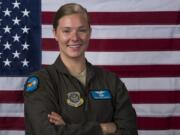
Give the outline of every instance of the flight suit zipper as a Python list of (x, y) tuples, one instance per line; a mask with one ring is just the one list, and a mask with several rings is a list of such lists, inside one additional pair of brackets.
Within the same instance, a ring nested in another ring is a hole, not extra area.
[(85, 87), (84, 91), (85, 95), (85, 99), (83, 100), (85, 100), (84, 111), (86, 111), (87, 113), (89, 106), (89, 94), (88, 96), (89, 90), (89, 82)]

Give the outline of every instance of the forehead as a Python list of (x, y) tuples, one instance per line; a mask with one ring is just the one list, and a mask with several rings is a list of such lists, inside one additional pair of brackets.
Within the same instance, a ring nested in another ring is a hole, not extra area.
[(59, 26), (63, 27), (74, 26), (88, 26), (88, 19), (86, 15), (85, 14), (77, 13), (78, 14), (74, 14), (66, 15), (61, 18), (60, 18), (58, 22)]

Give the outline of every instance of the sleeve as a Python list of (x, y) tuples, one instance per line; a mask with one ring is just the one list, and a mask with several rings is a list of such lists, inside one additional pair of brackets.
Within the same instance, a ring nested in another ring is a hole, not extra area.
[(35, 84), (34, 81), (30, 76), (25, 85), (24, 95), (24, 99), (25, 125), (25, 131), (26, 135), (101, 135), (103, 134), (100, 126), (98, 123), (92, 122), (86, 121), (88, 122), (77, 124), (68, 124), (61, 126), (56, 126), (52, 124), (48, 121), (48, 114), (53, 111), (60, 113), (58, 109), (58, 105), (55, 93), (53, 93), (53, 87), (47, 77), (40, 77), (43, 78), (44, 79), (39, 79), (41, 78), (36, 76), (32, 76), (34, 77), (38, 80)]
[(114, 135), (138, 135), (137, 129), (136, 114), (134, 108), (133, 108), (129, 98), (127, 89), (123, 82), (120, 81), (119, 78), (117, 78), (115, 84), (115, 95), (114, 102), (115, 112), (113, 117), (114, 121), (117, 126), (118, 130), (117, 131)]

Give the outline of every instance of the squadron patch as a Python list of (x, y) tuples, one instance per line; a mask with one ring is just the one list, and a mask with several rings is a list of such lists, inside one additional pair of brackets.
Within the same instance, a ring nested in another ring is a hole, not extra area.
[(67, 104), (74, 107), (78, 107), (82, 105), (84, 102), (83, 97), (82, 99), (79, 92), (70, 92), (68, 93), (67, 94), (67, 101), (66, 99)]
[(96, 100), (100, 99), (104, 100), (102, 99), (112, 99), (112, 96), (109, 90), (110, 89), (105, 89), (101, 90), (94, 90), (90, 91), (90, 93), (93, 99), (97, 99)]
[(33, 76), (29, 78), (28, 79), (25, 85), (25, 89), (27, 92), (31, 92), (35, 91), (38, 87), (39, 82), (37, 77)]

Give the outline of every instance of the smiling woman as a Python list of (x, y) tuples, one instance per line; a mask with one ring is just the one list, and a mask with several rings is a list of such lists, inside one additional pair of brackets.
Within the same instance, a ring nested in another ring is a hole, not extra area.
[[(76, 73), (74, 74), (80, 73), (85, 70), (85, 50), (86, 52), (88, 46), (91, 33), (91, 28), (89, 22), (89, 17), (86, 9), (81, 6), (82, 5), (74, 4), (67, 4), (63, 6), (57, 11), (57, 12), (54, 18), (53, 25), (54, 36), (59, 46), (61, 58), (62, 60), (68, 68), (71, 73)], [(76, 62), (81, 62), (84, 64), (79, 64), (77, 65), (82, 65), (76, 69), (77, 68), (72, 67), (71, 62), (67, 62), (72, 60)]]
[[(62, 6), (56, 13), (53, 24), (53, 28), (54, 36), (59, 45), (60, 53), (54, 64), (32, 74), (28, 79), (25, 85), (25, 112), (26, 134), (29, 135), (100, 135), (106, 135), (110, 134), (115, 135), (137, 135), (136, 118), (136, 114), (129, 99), (128, 92), (123, 82), (114, 74), (106, 71), (89, 63), (85, 57), (85, 52), (89, 44), (89, 40), (91, 35), (91, 27), (89, 23), (89, 18), (86, 9), (79, 4), (71, 3)], [(35, 85), (30, 86), (29, 83), (31, 83), (35, 81)]]
[(62, 59), (66, 59), (68, 57), (82, 59), (84, 58), (84, 53), (88, 46), (89, 41), (90, 37), (90, 30), (87, 19), (86, 18), (83, 14), (73, 14), (71, 15), (63, 16), (58, 22), (59, 25), (58, 26), (54, 31), (55, 38), (57, 41), (59, 45), (59, 47), (61, 51), (61, 57)]

